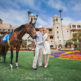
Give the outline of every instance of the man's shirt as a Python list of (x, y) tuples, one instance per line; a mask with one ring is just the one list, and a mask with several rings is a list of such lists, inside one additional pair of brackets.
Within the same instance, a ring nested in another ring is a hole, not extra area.
[(36, 44), (40, 45), (44, 45), (42, 44), (43, 38), (43, 36), (41, 32), (39, 32), (41, 31), (37, 32)]

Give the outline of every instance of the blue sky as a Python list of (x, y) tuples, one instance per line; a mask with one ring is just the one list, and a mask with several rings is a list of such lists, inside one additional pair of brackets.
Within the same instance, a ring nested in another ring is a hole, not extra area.
[(81, 22), (81, 0), (0, 0), (0, 18), (3, 19), (4, 23), (6, 24), (19, 25), (27, 23), (28, 22), (27, 18), (28, 19), (27, 11), (30, 10), (33, 14), (37, 14), (39, 15), (36, 26), (42, 25), (43, 26), (51, 27), (53, 23), (52, 20), (53, 20), (53, 16), (57, 15), (58, 17), (59, 15), (59, 14), (58, 10), (61, 9), (63, 10), (62, 14), (63, 20), (63, 24), (66, 25), (72, 22)]

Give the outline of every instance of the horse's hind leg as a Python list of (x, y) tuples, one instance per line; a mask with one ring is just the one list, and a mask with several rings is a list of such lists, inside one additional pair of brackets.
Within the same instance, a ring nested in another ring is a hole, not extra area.
[(18, 58), (19, 48), (16, 48), (16, 68), (18, 68)]
[(0, 55), (0, 59), (1, 61), (1, 57)]
[(16, 53), (16, 68), (18, 68), (18, 50)]
[(1, 53), (3, 57), (3, 61), (5, 64), (6, 58), (6, 46), (2, 46)]
[(10, 66), (10, 70), (13, 70), (13, 64), (12, 66), (13, 56), (13, 49), (11, 47), (11, 59)]
[(7, 45), (6, 47), (5, 45), (4, 57), (4, 64), (6, 61), (6, 56), (8, 49)]
[(4, 63), (6, 63), (6, 54), (4, 57)]

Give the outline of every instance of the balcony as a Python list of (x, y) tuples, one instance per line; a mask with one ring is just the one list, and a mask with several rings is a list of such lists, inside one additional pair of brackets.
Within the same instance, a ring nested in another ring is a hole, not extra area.
[(71, 25), (71, 30), (81, 30), (81, 25)]

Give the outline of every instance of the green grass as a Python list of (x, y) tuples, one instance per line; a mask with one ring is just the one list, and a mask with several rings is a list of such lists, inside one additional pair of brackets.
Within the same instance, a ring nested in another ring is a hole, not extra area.
[(13, 67), (14, 65), (13, 71), (11, 71), (9, 70), (10, 56), (10, 52), (8, 52), (7, 57), (7, 62), (8, 63), (4, 64), (2, 59), (0, 62), (0, 81), (81, 81), (81, 61), (77, 60), (69, 60), (61, 59), (50, 57), (49, 65), (47, 69), (46, 67), (46, 69), (42, 67), (43, 68), (37, 68), (39, 69), (35, 71), (33, 70), (32, 69), (33, 53), (31, 52), (20, 52), (19, 55), (19, 69), (16, 69), (15, 64), (15, 53), (14, 55), (14, 59), (13, 64), (14, 62)]

